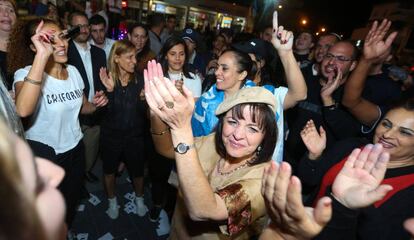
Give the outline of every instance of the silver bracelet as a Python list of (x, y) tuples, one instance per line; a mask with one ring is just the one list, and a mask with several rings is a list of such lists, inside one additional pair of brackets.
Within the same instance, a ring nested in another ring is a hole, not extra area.
[(24, 76), (24, 82), (28, 82), (35, 85), (40, 86), (42, 83), (42, 81), (36, 81), (32, 79), (31, 79), (26, 76), (25, 78)]

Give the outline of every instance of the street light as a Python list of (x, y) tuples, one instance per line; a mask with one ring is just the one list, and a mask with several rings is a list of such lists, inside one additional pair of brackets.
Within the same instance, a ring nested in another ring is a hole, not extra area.
[(282, 9), (284, 7), (282, 5), (278, 5), (278, 9)]
[(321, 32), (325, 32), (326, 30), (323, 26), (321, 29)]
[(302, 25), (306, 25), (307, 24), (307, 20), (306, 19), (302, 19), (301, 22)]

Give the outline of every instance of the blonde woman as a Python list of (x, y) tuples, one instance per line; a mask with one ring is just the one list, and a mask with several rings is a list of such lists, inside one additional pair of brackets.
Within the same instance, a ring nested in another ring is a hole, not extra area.
[(144, 150), (144, 135), (146, 110), (145, 103), (139, 96), (140, 93), (144, 86), (144, 81), (135, 75), (136, 60), (135, 55), (136, 52), (134, 44), (128, 40), (124, 40), (114, 43), (108, 60), (109, 72), (103, 67), (100, 72), (100, 77), (102, 82), (106, 88), (109, 101), (106, 114), (102, 123), (100, 140), (101, 158), (103, 160), (104, 182), (109, 204), (108, 209), (106, 212), (111, 219), (116, 219), (119, 215), (119, 207), (115, 192), (115, 176), (122, 154), (125, 158), (121, 160), (125, 162), (127, 169), (132, 180), (136, 197), (134, 201), (137, 207), (137, 215), (144, 216), (148, 210), (144, 203), (143, 192)]

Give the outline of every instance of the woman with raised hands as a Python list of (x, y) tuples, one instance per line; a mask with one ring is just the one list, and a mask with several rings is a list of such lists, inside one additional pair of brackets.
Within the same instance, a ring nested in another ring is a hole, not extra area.
[(177, 90), (173, 82), (163, 76), (161, 65), (151, 61), (144, 73), (146, 99), (151, 110), (151, 125), (152, 131), (158, 133), (153, 135), (154, 143), (158, 152), (165, 157), (174, 158), (177, 166), (179, 190), (171, 228), (170, 239), (246, 239), (259, 234), (264, 224), (265, 208), (263, 199), (260, 193), (261, 179), (264, 167), (271, 159), (277, 136), (277, 129), (275, 115), (277, 105), (273, 93), (261, 87), (254, 87), (243, 89), (225, 99), (219, 106), (216, 111), (219, 121), (215, 132), (205, 137), (194, 138), (191, 127), (191, 118), (194, 107), (194, 100), (190, 91), (184, 85), (182, 93)]
[[(234, 94), (240, 89), (255, 86), (255, 83), (247, 78), (251, 73), (253, 62), (248, 54), (237, 50), (227, 50), (222, 53), (218, 60), (218, 67), (215, 73), (217, 81), (208, 91), (204, 93), (196, 103), (192, 121), (192, 127), (195, 136), (205, 136), (212, 133), (217, 124), (218, 120), (214, 113), (218, 105), (228, 97)], [(293, 107), (297, 102), (306, 99), (307, 88), (302, 74), (292, 51), (293, 39), (293, 33), (278, 25), (278, 15), (276, 10), (273, 15), (273, 25), (272, 44), (278, 52), (286, 74), (288, 88), (282, 87), (276, 88), (270, 85), (266, 85), (262, 86), (274, 94), (277, 104), (276, 120), (279, 130), (278, 139), (282, 139), (284, 134), (283, 126), (284, 124), (284, 117), (283, 110)], [(281, 163), (283, 156), (283, 141), (277, 141), (275, 150), (272, 159)]]
[(84, 85), (80, 74), (76, 68), (66, 64), (68, 43), (66, 37), (66, 33), (54, 21), (46, 19), (33, 19), (19, 22), (20, 31), (15, 31), (13, 39), (20, 39), (15, 44), (20, 44), (20, 49), (9, 53), (12, 55), (21, 54), (25, 56), (24, 61), (19, 62), (22, 68), (15, 72), (13, 85), (16, 95), (16, 109), (18, 114), (27, 120), (27, 128), (25, 135), (35, 155), (47, 158), (64, 168), (66, 175), (59, 187), (63, 194), (67, 205), (68, 212), (66, 220), (70, 228), (71, 223), (76, 212), (76, 207), (79, 200), (83, 183), (84, 167), (84, 149), (81, 130), (78, 117), (79, 113), (86, 114), (93, 113), (97, 108), (105, 106), (108, 100), (102, 91), (95, 94), (93, 104), (89, 103), (83, 94)]
[(104, 181), (105, 189), (108, 199), (108, 208), (106, 212), (111, 219), (116, 219), (119, 215), (119, 207), (115, 191), (115, 186), (116, 180), (115, 176), (122, 157), (132, 181), (135, 195), (134, 202), (136, 206), (136, 213), (141, 217), (145, 215), (148, 209), (144, 202), (144, 179), (145, 149), (144, 145), (147, 126), (146, 105), (140, 96), (141, 92), (144, 88), (144, 80), (135, 73), (136, 63), (136, 50), (134, 44), (130, 41), (125, 39), (115, 42), (111, 50), (108, 61), (109, 73), (103, 67), (100, 71), (100, 78), (108, 94), (109, 103), (101, 127), (100, 141), (101, 157), (103, 163)]
[[(261, 235), (260, 240), (281, 239), (297, 240), (302, 239), (314, 239), (321, 231), (325, 231), (316, 239), (354, 239), (348, 231), (356, 222), (355, 214), (341, 218), (339, 209), (341, 204), (347, 202), (351, 205), (353, 209), (363, 208), (374, 203), (374, 202), (382, 199), (391, 188), (389, 185), (381, 184), (385, 174), (386, 168), (389, 158), (389, 154), (380, 148), (374, 149), (370, 146), (366, 146), (363, 150), (355, 149), (348, 158), (333, 182), (331, 198), (326, 196), (318, 200), (314, 208), (304, 206), (302, 202), (301, 187), (301, 182), (296, 176), (292, 176), (292, 171), (290, 165), (284, 162), (280, 165), (273, 163), (265, 168), (262, 183), (262, 193), (265, 200), (267, 212), (271, 220), (270, 224), (266, 228)], [(336, 224), (341, 230), (329, 227)], [(344, 222), (348, 217), (350, 221)]]
[[(374, 146), (365, 139), (354, 138), (341, 141), (328, 149), (324, 148), (327, 139), (321, 128), (319, 133), (312, 121), (308, 122), (301, 134), (302, 139), (308, 149), (308, 153), (301, 159), (298, 169), (298, 176), (304, 185), (314, 189), (314, 194), (310, 196), (309, 203), (313, 202), (329, 193), (335, 176), (350, 157), (348, 156), (354, 148), (361, 148), (367, 144), (361, 154), (384, 152), (389, 155), (389, 160), (386, 166), (387, 170), (383, 183), (392, 186), (393, 190), (388, 192), (382, 200), (377, 200), (371, 205), (359, 210), (354, 209), (355, 200), (349, 199), (340, 202), (337, 215), (344, 216), (342, 224), (327, 224), (332, 228), (341, 231), (345, 229), (347, 233), (340, 234), (343, 239), (408, 239), (408, 234), (403, 228), (403, 221), (408, 218), (414, 216), (414, 209), (411, 205), (414, 201), (414, 99), (409, 99), (391, 108), (377, 126), (373, 140)], [(355, 221), (347, 222), (350, 217)], [(373, 195), (381, 192), (373, 191)]]

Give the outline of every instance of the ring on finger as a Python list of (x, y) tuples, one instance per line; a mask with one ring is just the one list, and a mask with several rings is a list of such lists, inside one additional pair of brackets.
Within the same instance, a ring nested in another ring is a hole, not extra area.
[(157, 109), (162, 110), (164, 107), (164, 105), (162, 105), (157, 107), (159, 108)]
[(170, 101), (166, 101), (165, 104), (166, 102), (166, 107), (170, 109), (174, 108), (174, 102)]

